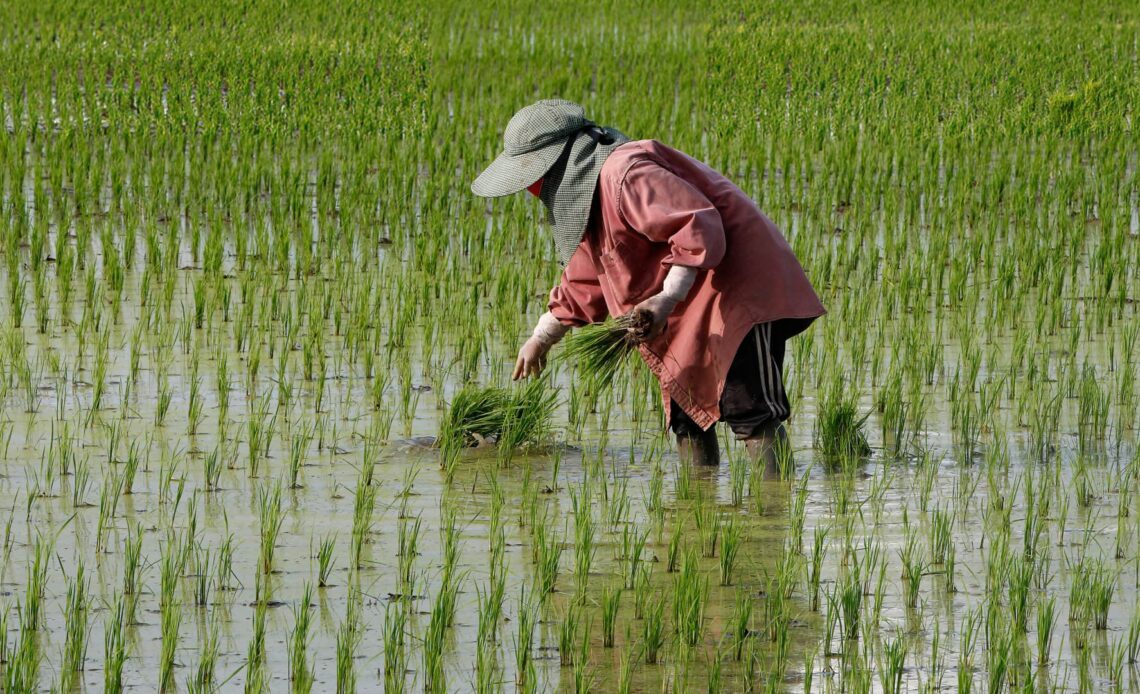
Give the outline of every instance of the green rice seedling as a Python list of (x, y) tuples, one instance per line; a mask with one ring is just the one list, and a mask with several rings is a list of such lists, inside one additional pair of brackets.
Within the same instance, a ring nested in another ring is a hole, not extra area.
[(348, 694), (356, 691), (356, 674), (353, 663), (362, 635), (360, 620), (361, 599), (358, 592), (350, 591), (345, 619), (337, 633), (336, 642), (336, 687), (338, 694)]
[(276, 544), (283, 520), (281, 501), (281, 486), (278, 482), (271, 487), (264, 485), (258, 488), (257, 502), (260, 531), (260, 537), (258, 567), (262, 575), (269, 575), (273, 570)]
[(573, 665), (581, 623), (581, 609), (579, 601), (574, 600), (569, 603), (563, 613), (558, 632), (558, 647), (560, 663), (562, 667)]
[(7, 624), (8, 612), (6, 608), (0, 616), (0, 626), (4, 627), (3, 636), (0, 640), (0, 660), (4, 665), (2, 683), (5, 691), (35, 691), (38, 687), (39, 671), (42, 659), (36, 634), (21, 628), (10, 650), (7, 645)]
[(72, 481), (71, 500), (73, 510), (83, 506), (87, 506), (86, 497), (91, 485), (90, 468), (87, 455), (75, 460), (74, 472)]
[(124, 688), (123, 677), (123, 669), (128, 656), (128, 625), (126, 615), (128, 598), (123, 595), (119, 595), (104, 619), (104, 692), (122, 692)]
[(829, 530), (822, 526), (817, 526), (813, 531), (812, 551), (808, 565), (808, 579), (811, 611), (818, 612), (820, 604), (820, 589), (823, 561), (826, 549), (826, 541)]
[(704, 612), (708, 596), (708, 579), (700, 573), (698, 554), (691, 549), (686, 551), (679, 571), (674, 582), (673, 623), (679, 639), (686, 645), (691, 647), (699, 643), (704, 633)]
[(466, 572), (460, 574), (457, 569), (460, 552), (459, 542), (460, 532), (456, 522), (456, 515), (454, 509), (444, 509), (445, 500), (441, 500), (440, 516), (443, 520), (440, 531), (440, 546), (442, 550), (443, 562), (440, 587), (439, 598), (444, 615), (444, 627), (453, 625), (459, 584), (466, 575)]
[(733, 574), (737, 556), (739, 551), (743, 532), (743, 528), (734, 516), (730, 516), (728, 521), (722, 525), (720, 540), (721, 549), (719, 563), (720, 586), (729, 586), (733, 584)]
[(160, 619), (162, 634), (162, 641), (160, 649), (159, 670), (159, 690), (168, 691), (174, 687), (174, 677), (175, 657), (178, 644), (178, 633), (181, 623), (181, 603), (170, 594), (161, 604)]
[(154, 412), (154, 422), (156, 427), (162, 427), (168, 414), (173, 398), (174, 392), (169, 380), (169, 376), (163, 372), (159, 372), (158, 377), (158, 392)]
[(950, 513), (939, 508), (934, 510), (931, 518), (930, 531), (930, 544), (931, 564), (945, 566), (952, 551), (952, 528), (953, 518)]
[(499, 442), (499, 452), (511, 452), (529, 444), (541, 445), (550, 437), (550, 422), (557, 404), (557, 394), (544, 380), (536, 379), (530, 381), (520, 388), (513, 389), (504, 414)]
[(1031, 587), (1034, 567), (1032, 561), (1022, 558), (1010, 560), (1007, 577), (1009, 593), (1008, 602), (1010, 627), (1019, 634), (1025, 634), (1028, 629)]
[(624, 572), (624, 587), (628, 590), (634, 589), (636, 581), (639, 575), (639, 569), (647, 540), (649, 531), (640, 532), (635, 526), (626, 525), (622, 528), (620, 544), (620, 557), (625, 562), (626, 568)]
[(247, 421), (247, 472), (250, 479), (258, 477), (261, 461), (268, 457), (268, 449), (272, 439), (272, 432), (275, 426), (276, 414), (271, 417), (269, 412), (271, 403), (270, 394), (268, 393), (256, 401)]
[(21, 633), (29, 635), (38, 631), (43, 620), (43, 604), (47, 583), (47, 574), (49, 558), (53, 551), (53, 540), (45, 541), (41, 536), (37, 534), (26, 569), (25, 597), (20, 611), (21, 615)]
[(537, 610), (523, 587), (520, 591), (518, 603), (516, 624), (517, 628), (513, 644), (515, 656), (515, 684), (522, 691), (530, 692), (534, 691), (537, 684), (536, 679), (536, 671), (532, 653), (534, 640), (534, 629), (537, 618)]
[(204, 478), (206, 491), (218, 491), (220, 478), (225, 462), (225, 458), (222, 449), (223, 444), (220, 442), (204, 459)]
[(916, 609), (921, 586), (921, 579), (928, 567), (925, 559), (921, 557), (919, 547), (917, 533), (909, 526), (906, 531), (906, 538), (903, 548), (899, 552), (903, 567), (903, 579), (906, 607)]
[[(88, 581), (84, 573), (84, 566), (81, 560), (77, 567), (75, 575), (68, 585), (65, 607), (65, 640), (61, 659), (59, 689), (68, 692), (78, 684), (79, 675), (85, 668), (89, 629), (88, 625), (89, 611)], [(0, 630), (1, 638), (6, 639), (7, 630)]]
[(474, 689), (477, 694), (497, 694), (503, 691), (502, 670), (497, 649), (491, 644), (478, 639), (476, 644), (474, 685)]
[(1125, 681), (1124, 674), (1125, 662), (1127, 655), (1127, 644), (1124, 639), (1118, 639), (1111, 647), (1109, 652), (1108, 667), (1109, 678), (1113, 692), (1123, 692)]
[(488, 523), (488, 534), (489, 550), (493, 552), (496, 539), (503, 531), (504, 520), (502, 512), (506, 502), (504, 493), (499, 481), (498, 474), (494, 467), (489, 474), (489, 497), (490, 501)]
[(805, 475), (792, 496), (792, 503), (789, 509), (789, 517), (790, 525), (788, 543), (799, 552), (802, 552), (804, 526), (806, 519), (806, 505), (808, 490), (806, 471)]
[(477, 639), (482, 648), (491, 648), (493, 644), (498, 643), (498, 626), (502, 616), (504, 597), (505, 582), (501, 580), (488, 581), (487, 588), (476, 586), (478, 615), (478, 624)]
[(849, 465), (871, 454), (871, 450), (863, 430), (868, 415), (859, 416), (855, 398), (844, 393), (841, 380), (835, 380), (822, 398), (816, 421), (815, 438), (817, 448), (828, 465)]
[(404, 692), (407, 651), (406, 652), (406, 632), (409, 601), (405, 599), (389, 601), (385, 606), (383, 631), (384, 645), (384, 666), (383, 671), (384, 691), (389, 692)]
[(618, 694), (629, 694), (632, 692), (633, 674), (633, 666), (638, 657), (638, 653), (629, 637), (628, 628), (627, 629), (626, 647), (622, 651), (619, 657), (617, 677), (615, 689)]
[(710, 694), (716, 694), (722, 691), (723, 681), (722, 683), (723, 655), (722, 650), (718, 647), (713, 650), (712, 654), (708, 659), (706, 668), (707, 684), (706, 691)]
[(615, 641), (616, 619), (618, 614), (622, 592), (621, 588), (607, 585), (603, 590), (601, 596), (601, 611), (603, 642), (603, 648), (613, 648)]
[(732, 649), (734, 661), (740, 662), (743, 656), (745, 644), (751, 634), (750, 626), (753, 608), (753, 603), (750, 595), (746, 592), (738, 590), (735, 593), (734, 608), (729, 623), (732, 635)]
[(678, 522), (674, 522), (667, 551), (666, 572), (673, 573), (678, 569), (681, 553), (682, 525)]
[(351, 555), (352, 553), (352, 568), (358, 569), (362, 567), (364, 545), (370, 535), (373, 525), (373, 520), (377, 491), (376, 487), (366, 483), (362, 475), (358, 480), (354, 498)]
[(687, 501), (694, 498), (694, 490), (696, 487), (693, 480), (693, 466), (687, 459), (678, 459), (674, 467), (674, 494), (677, 500), (682, 501)]
[(234, 586), (232, 582), (236, 576), (233, 567), (234, 546), (232, 534), (228, 534), (219, 547), (217, 553), (217, 559), (215, 572), (216, 580), (216, 590), (222, 592), (232, 590)]
[(208, 548), (203, 546), (199, 546), (194, 549), (192, 554), (194, 561), (194, 604), (198, 607), (206, 607), (209, 603), (209, 599), (211, 579), (213, 575), (211, 569), (211, 554)]
[(571, 491), (571, 498), (575, 522), (575, 568), (576, 592), (578, 599), (584, 601), (589, 578), (589, 574), (597, 551), (595, 540), (596, 532), (589, 502), (589, 488), (584, 485), (580, 495)]
[(845, 637), (849, 640), (854, 640), (858, 639), (863, 596), (863, 588), (858, 569), (853, 567), (838, 586), (835, 598), (838, 602), (839, 612), (842, 617)]
[(336, 537), (333, 533), (332, 536), (326, 536), (320, 539), (320, 544), (317, 549), (317, 586), (321, 588), (327, 588), (329, 584), (328, 580), (331, 576), (333, 572), (333, 555), (336, 549)]
[(634, 595), (634, 620), (640, 620), (644, 618), (645, 608), (651, 595), (650, 569), (647, 565), (641, 571), (635, 582)]
[(203, 692), (213, 691), (219, 649), (219, 623), (216, 617), (205, 630), (199, 649), (199, 659), (197, 667), (191, 677), (187, 680), (188, 689)]
[(1036, 628), (1037, 661), (1039, 666), (1044, 666), (1050, 662), (1050, 651), (1053, 634), (1056, 623), (1056, 603), (1055, 596), (1050, 596), (1040, 601), (1037, 609)]
[(111, 472), (104, 477), (99, 504), (99, 518), (96, 533), (96, 548), (104, 551), (106, 534), (112, 523), (116, 512), (122, 489), (122, 477)]
[(899, 635), (896, 638), (884, 644), (881, 651), (877, 652), (880, 683), (885, 694), (897, 694), (904, 691), (903, 686), (904, 668), (908, 650), (907, 643), (903, 636)]
[(1097, 630), (1107, 629), (1108, 616), (1115, 590), (1116, 577), (1111, 568), (1102, 562), (1089, 559), (1085, 559), (1075, 567), (1070, 588), (1070, 622), (1082, 626), (1091, 622)]
[(543, 522), (535, 526), (535, 540), (537, 571), (537, 586), (539, 590), (540, 599), (543, 599), (553, 591), (557, 580), (560, 559), (563, 548), (561, 541), (547, 523)]
[(312, 442), (315, 433), (311, 426), (294, 432), (291, 440), (288, 463), (290, 489), (300, 489), (299, 478), (300, 470), (307, 451)]
[(702, 556), (710, 558), (716, 556), (721, 533), (722, 518), (718, 510), (714, 507), (706, 507), (699, 494), (693, 507), (693, 517), (700, 541)]
[(200, 425), (204, 417), (201, 388), (202, 386), (199, 374), (199, 361), (197, 351), (191, 360), (189, 381), (190, 385), (188, 397), (188, 410), (187, 414), (188, 428), (188, 434), (193, 437), (197, 434)]
[(246, 650), (245, 677), (244, 689), (247, 693), (260, 692), (268, 689), (268, 674), (265, 661), (267, 601), (263, 597), (263, 591), (261, 582), (265, 580), (265, 574), (257, 573), (258, 587), (258, 598), (255, 602), (254, 607), (253, 630)]
[(415, 560), (421, 524), (421, 517), (417, 515), (413, 521), (407, 518), (401, 518), (398, 524), (398, 549), (397, 553), (398, 563), (398, 573), (401, 589), (405, 592), (411, 592), (407, 589), (413, 584)]
[(592, 392), (609, 389), (615, 378), (628, 363), (629, 357), (637, 349), (630, 330), (635, 326), (632, 316), (622, 316), (576, 329), (563, 342), (563, 357), (575, 365), (579, 374), (587, 374)]
[(648, 597), (645, 603), (642, 640), (645, 651), (645, 663), (650, 664), (657, 664), (659, 651), (664, 644), (665, 633), (664, 628), (665, 596), (659, 592), (655, 592)]
[(589, 668), (589, 662), (592, 622), (587, 619), (579, 642), (578, 651), (573, 664), (573, 682), (575, 694), (588, 694), (592, 691), (596, 678), (596, 668)]
[(1128, 665), (1134, 665), (1140, 658), (1140, 611), (1134, 605), (1132, 617), (1129, 624), (1128, 637), (1127, 641), (1128, 645)]
[(133, 441), (129, 447), (128, 454), (123, 466), (122, 473), (122, 493), (128, 495), (133, 492), (134, 482), (142, 458), (141, 451), (141, 443), (138, 441)]
[(311, 582), (306, 582), (303, 589), (301, 600), (293, 605), (294, 625), (287, 642), (289, 661), (289, 677), (293, 691), (298, 692), (310, 692), (314, 681), (314, 676), (308, 662), (308, 653), (311, 637), (310, 631), (311, 625), (310, 605), (312, 597), (312, 586)]
[[(128, 535), (123, 547), (123, 577), (122, 594), (131, 598), (136, 597), (141, 591), (141, 572), (143, 567), (141, 554), (143, 540), (141, 524), (137, 523), (133, 525), (127, 524)], [(133, 618), (133, 608), (128, 608), (128, 616)], [(133, 619), (128, 621), (129, 624)]]
[(653, 521), (656, 534), (659, 540), (664, 524), (665, 508), (663, 503), (664, 471), (656, 461), (653, 466), (651, 475), (648, 485), (648, 492), (646, 496), (645, 505), (649, 516)]
[(630, 501), (628, 493), (628, 478), (624, 477), (617, 478), (615, 474), (615, 479), (611, 491), (605, 481), (606, 477), (602, 476), (602, 499), (606, 517), (611, 534), (618, 532), (619, 528), (624, 527), (628, 519), (630, 510)]

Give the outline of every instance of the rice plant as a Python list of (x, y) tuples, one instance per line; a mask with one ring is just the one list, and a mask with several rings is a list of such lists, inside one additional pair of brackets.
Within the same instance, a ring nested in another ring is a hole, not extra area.
[(685, 553), (679, 570), (674, 581), (673, 616), (673, 625), (679, 639), (686, 645), (691, 647), (700, 642), (704, 633), (704, 613), (708, 597), (708, 579), (701, 574), (696, 550), (689, 549)]
[(578, 372), (588, 375), (592, 387), (607, 391), (616, 377), (628, 363), (628, 359), (636, 350), (636, 342), (631, 329), (636, 328), (634, 318), (628, 315), (581, 327), (574, 331), (562, 343), (563, 357), (576, 365)]
[(311, 618), (310, 605), (312, 598), (312, 584), (306, 582), (301, 598), (293, 607), (293, 627), (287, 643), (289, 658), (289, 678), (293, 692), (310, 692), (314, 682), (314, 676), (308, 658), (308, 650), (310, 646), (311, 632)]
[[(84, 572), (84, 565), (80, 562), (74, 576), (68, 586), (65, 614), (65, 637), (60, 674), (59, 687), (63, 690), (70, 690), (77, 684), (79, 675), (85, 669), (89, 630), (89, 583)], [(6, 629), (3, 633), (6, 640)]]
[(871, 454), (871, 450), (863, 430), (868, 414), (859, 416), (856, 401), (853, 397), (844, 393), (842, 383), (837, 380), (832, 384), (821, 404), (816, 423), (815, 436), (816, 446), (825, 461), (832, 465), (848, 465)]
[(607, 586), (601, 594), (601, 612), (603, 643), (603, 647), (608, 648), (614, 647), (618, 613), (623, 589)]

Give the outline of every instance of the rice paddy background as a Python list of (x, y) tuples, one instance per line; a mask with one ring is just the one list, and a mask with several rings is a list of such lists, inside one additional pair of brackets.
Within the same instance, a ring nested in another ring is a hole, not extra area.
[[(0, 608), (3, 690), (535, 691), (568, 690), (880, 691), (1134, 690), (1140, 653), (1137, 397), (1140, 214), (1135, 103), (1140, 103), (1140, 12), (1134, 4), (1104, 1), (1070, 7), (1055, 3), (686, 3), (291, 4), (286, 8), (223, 2), (137, 6), (15, 2), (0, 7), (0, 199), (2, 328), (0, 370)], [(444, 451), (428, 446), (463, 387), (506, 387), (515, 354), (559, 274), (538, 202), (523, 196), (489, 202), (470, 195), (467, 185), (499, 148), (502, 126), (519, 106), (553, 95), (581, 101), (594, 120), (679, 147), (727, 173), (783, 228), (830, 312), (789, 346), (793, 458), (785, 481), (764, 481), (733, 445), (715, 472), (682, 467), (662, 429), (657, 386), (637, 367), (600, 389), (555, 348), (544, 384), (559, 400), (545, 442)], [(873, 453), (860, 457), (859, 425)]]

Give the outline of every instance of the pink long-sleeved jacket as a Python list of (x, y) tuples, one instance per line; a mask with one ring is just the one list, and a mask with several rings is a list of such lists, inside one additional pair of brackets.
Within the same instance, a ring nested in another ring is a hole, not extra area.
[(678, 264), (702, 269), (685, 301), (675, 309), (662, 336), (640, 347), (641, 355), (661, 383), (666, 413), (671, 398), (700, 426), (707, 429), (720, 418), (719, 402), (731, 361), (752, 325), (780, 319), (812, 319), (826, 313), (795, 255), (775, 225), (727, 178), (700, 162), (655, 140), (642, 140), (623, 144), (608, 157), (600, 173), (592, 218), (580, 244), (550, 295), (549, 309), (563, 324), (577, 326), (624, 314), (660, 290), (670, 265)]

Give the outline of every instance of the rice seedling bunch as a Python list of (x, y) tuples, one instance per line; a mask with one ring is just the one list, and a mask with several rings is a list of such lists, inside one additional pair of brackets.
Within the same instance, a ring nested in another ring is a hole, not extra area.
[(636, 342), (630, 329), (635, 319), (627, 315), (616, 318), (611, 318), (599, 323), (590, 324), (575, 330), (563, 341), (563, 355), (566, 360), (576, 365), (579, 373), (587, 377), (595, 389), (602, 390), (608, 389), (616, 378), (627, 366), (629, 356), (636, 351)]
[(485, 439), (498, 434), (501, 430), (509, 396), (508, 391), (500, 388), (468, 385), (460, 389), (454, 397), (441, 425), (440, 446), (446, 450), (450, 446), (467, 446), (477, 443), (480, 438)]
[(863, 428), (870, 413), (859, 416), (857, 403), (854, 397), (844, 392), (841, 381), (837, 379), (827, 390), (820, 404), (815, 430), (815, 444), (825, 461), (832, 465), (848, 465), (872, 453)]
[(517, 388), (509, 389), (491, 387), (465, 386), (454, 397), (441, 425), (440, 446), (444, 453), (445, 461), (461, 449), (489, 439), (496, 440), (501, 449), (511, 451), (526, 445), (541, 444), (547, 439), (551, 429), (551, 419), (557, 403), (557, 393), (543, 380), (533, 380)]

